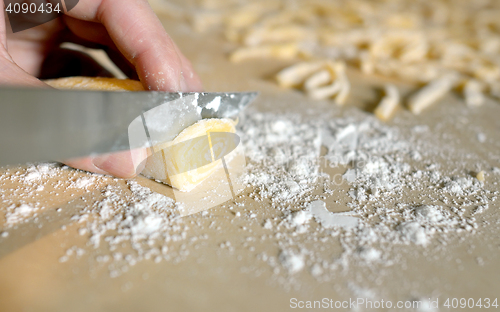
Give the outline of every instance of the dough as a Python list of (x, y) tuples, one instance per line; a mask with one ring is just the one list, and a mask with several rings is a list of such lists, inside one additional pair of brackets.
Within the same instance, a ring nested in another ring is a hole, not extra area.
[(221, 163), (220, 156), (226, 155), (234, 149), (237, 144), (230, 135), (225, 135), (228, 133), (235, 133), (235, 128), (236, 122), (230, 119), (204, 119), (183, 130), (173, 141), (160, 145), (154, 147), (155, 153), (148, 158), (142, 174), (146, 176), (165, 183), (172, 186), (181, 191), (190, 191), (210, 176), (217, 168)]
[(127, 79), (108, 78), (100, 77), (69, 77), (67, 78), (63, 78), (47, 80), (44, 80), (45, 83), (55, 88), (60, 89), (95, 90), (122, 91), (144, 91), (142, 84), (138, 81)]
[[(185, 129), (170, 142), (158, 145), (153, 148), (153, 153), (147, 160), (142, 174), (146, 176), (170, 185), (181, 191), (190, 191), (210, 176), (217, 168), (221, 164), (220, 155), (225, 155), (235, 148), (237, 144), (232, 136), (220, 134), (235, 133), (235, 126), (237, 122), (230, 119), (218, 119), (203, 119)], [(123, 91), (144, 91), (143, 87), (139, 81), (110, 78), (71, 77), (58, 79), (48, 80), (43, 81), (56, 89), (104, 90)]]

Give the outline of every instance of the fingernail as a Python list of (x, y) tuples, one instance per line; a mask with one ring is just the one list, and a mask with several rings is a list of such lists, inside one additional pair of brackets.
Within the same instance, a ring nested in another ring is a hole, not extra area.
[(109, 174), (111, 174), (109, 169), (113, 165), (111, 164), (110, 163), (110, 158), (112, 158), (112, 156), (110, 155), (103, 155), (95, 157), (92, 160), (93, 165), (97, 168), (104, 171)]

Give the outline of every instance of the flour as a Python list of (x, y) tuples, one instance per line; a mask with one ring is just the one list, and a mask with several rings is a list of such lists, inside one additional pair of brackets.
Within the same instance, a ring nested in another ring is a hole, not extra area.
[(11, 227), (18, 224), (19, 223), (24, 222), (30, 217), (34, 216), (35, 214), (38, 210), (38, 208), (30, 206), (26, 204), (21, 204), (21, 205), (17, 207), (13, 206), (7, 208), (7, 212), (5, 216), (6, 218), (6, 225), (7, 227)]
[(312, 202), (308, 208), (310, 212), (319, 223), (326, 228), (340, 227), (347, 228), (356, 227), (358, 224), (358, 218), (344, 215), (338, 213), (336, 214), (331, 213), (327, 210), (323, 201), (318, 200), (313, 202)]
[[(259, 220), (262, 230), (274, 234), (265, 239), (273, 239), (281, 248), (276, 255), (260, 254), (255, 256), (271, 267), (274, 274), (288, 288), (287, 279), (279, 278), (284, 274), (289, 277), (309, 274), (319, 281), (331, 280), (338, 270), (347, 270), (353, 263), (370, 267), (383, 262), (387, 267), (396, 262), (389, 257), (394, 245), (410, 245), (425, 249), (435, 245), (438, 239), (444, 245), (452, 233), (474, 233), (478, 226), (473, 215), (483, 213), (487, 208), (492, 194), (484, 190), (484, 183), (469, 175), (449, 175), (429, 160), (429, 148), (423, 148), (397, 130), (371, 117), (360, 114), (333, 119), (323, 118), (308, 120), (296, 115), (286, 114), (278, 115), (250, 111), (242, 117), (238, 130), (248, 163), (243, 179), (251, 193), (247, 195), (257, 202), (268, 200), (272, 204), (264, 211), (243, 211), (245, 205), (236, 202), (230, 209), (240, 207), (232, 216), (244, 224)], [(75, 219), (82, 222), (81, 234), (89, 236), (89, 244), (96, 248), (107, 246), (111, 254), (100, 256), (98, 261), (108, 265), (111, 278), (119, 276), (140, 261), (180, 261), (189, 255), (189, 250), (174, 251), (171, 245), (177, 242), (184, 246), (188, 239), (190, 231), (179, 214), (180, 206), (169, 198), (129, 181), (130, 197), (124, 196), (119, 189), (110, 186), (103, 191), (104, 198)], [(297, 248), (304, 236), (311, 241), (325, 243), (333, 239), (339, 241), (344, 251), (335, 259), (321, 257), (320, 247)], [(252, 254), (257, 235), (243, 225), (240, 229), (248, 235), (243, 246)], [(408, 201), (407, 195), (410, 190), (428, 193), (429, 203)], [(345, 168), (338, 181), (325, 172), (325, 168), (336, 168), (340, 166)], [(417, 126), (412, 129), (413, 136), (430, 134), (427, 126)], [(218, 247), (233, 254), (236, 242), (224, 241)], [(476, 207), (470, 210), (457, 204), (454, 198), (467, 199), (467, 205)], [(119, 252), (123, 243), (129, 244), (135, 253)], [(336, 207), (342, 207), (342, 212), (329, 211), (326, 207), (332, 204)], [(210, 211), (200, 212), (200, 218), (210, 218)], [(209, 227), (222, 230), (215, 219)], [(347, 205), (337, 204), (339, 198), (347, 198)], [(189, 241), (201, 241), (205, 237), (191, 237)], [(82, 187), (88, 187), (87, 182), (74, 183)], [(314, 195), (319, 186), (324, 195)], [(90, 214), (98, 214), (98, 219), (89, 218)], [(321, 146), (327, 150), (321, 155)]]
[[(170, 226), (170, 222), (175, 215), (175, 211), (179, 208), (172, 199), (157, 193), (151, 192), (150, 190), (139, 185), (135, 181), (128, 182), (130, 189), (134, 195), (132, 202), (127, 202), (116, 192), (112, 188), (108, 188), (105, 192), (106, 198), (96, 204), (95, 211), (101, 216), (101, 220), (95, 221), (88, 224), (86, 230), (91, 234), (90, 241), (93, 246), (98, 248), (104, 235), (112, 251), (122, 241), (130, 241), (133, 243), (137, 243), (159, 235), (166, 227)], [(105, 236), (109, 230), (113, 230), (118, 233), (114, 236)]]
[(406, 222), (408, 223), (403, 223), (397, 228), (402, 235), (404, 240), (409, 241), (417, 245), (421, 245), (426, 246), (429, 242), (429, 240), (425, 230), (418, 222)]
[(358, 251), (359, 253), (359, 257), (365, 261), (368, 262), (372, 262), (380, 260), (382, 253), (381, 251), (371, 247), (365, 248), (367, 247), (360, 247)]
[(41, 178), (42, 174), (38, 171), (33, 170), (26, 174), (25, 179), (28, 182), (39, 180)]
[(432, 223), (436, 223), (443, 220), (444, 218), (440, 207), (432, 205), (422, 205), (415, 208), (415, 214), (419, 219)]
[(483, 133), (478, 133), (477, 136), (477, 140), (481, 143), (485, 143), (487, 139), (486, 135)]
[(269, 219), (267, 219), (264, 224), (263, 227), (263, 228), (267, 230), (271, 230), (273, 228), (273, 224), (271, 220)]
[(299, 254), (296, 254), (288, 250), (284, 250), (280, 252), (279, 257), (278, 257), (280, 262), (283, 266), (287, 270), (289, 274), (295, 274), (301, 271), (304, 267), (305, 266), (304, 259), (303, 255)]
[[(225, 237), (217, 243), (215, 252), (240, 260), (244, 257), (268, 266), (273, 280), (287, 289), (301, 286), (301, 276), (309, 275), (320, 283), (334, 280), (340, 274), (347, 274), (352, 266), (378, 272), (379, 266), (390, 267), (399, 262), (394, 251), (407, 245), (417, 253), (426, 252), (445, 246), (454, 238), (475, 234), (481, 226), (480, 219), (498, 196), (498, 191), (490, 191), (471, 173), (473, 168), (446, 169), (440, 167), (437, 157), (448, 157), (438, 143), (428, 138), (434, 133), (425, 125), (414, 126), (408, 133), (403, 133), (395, 126), (389, 126), (364, 113), (349, 113), (342, 117), (318, 116), (307, 118), (292, 114), (272, 114), (249, 110), (242, 116), (237, 130), (248, 161), (243, 180), (248, 187), (240, 197), (222, 205), (218, 210), (229, 214), (221, 219), (213, 217), (211, 209), (188, 218), (179, 217), (182, 206), (169, 197), (156, 193), (132, 180), (123, 185), (108, 183), (112, 179), (90, 174), (62, 182), (59, 187), (70, 187), (85, 191), (100, 185), (102, 198), (79, 211), (72, 219), (77, 225), (77, 233), (87, 239), (87, 246), (73, 246), (67, 250), (58, 261), (65, 262), (93, 256), (99, 265), (106, 266), (110, 277), (114, 278), (126, 274), (131, 267), (142, 261), (178, 263), (190, 256), (192, 246), (211, 238)], [(62, 169), (53, 164), (36, 164), (9, 178), (35, 189), (43, 185), (42, 180), (60, 175)], [(5, 217), (10, 226), (29, 220), (43, 208), (36, 205), (10, 204)], [(351, 283), (351, 293), (363, 293), (365, 297), (376, 298), (377, 292)], [(257, 252), (260, 241), (278, 248)], [(489, 166), (488, 178), (500, 174), (500, 169)], [(253, 201), (256, 209), (247, 207), (246, 201)], [(336, 176), (328, 170), (339, 172)], [(10, 234), (4, 230), (2, 237)], [(461, 163), (460, 158), (453, 166)]]
[(65, 255), (60, 258), (59, 257), (59, 262), (63, 263), (68, 261), (72, 256), (76, 257), (76, 259), (80, 259), (82, 256), (86, 254), (86, 251), (82, 248), (76, 247), (78, 246), (74, 246), (68, 249), (67, 248)]
[[(294, 263), (311, 263), (308, 272), (318, 280), (329, 280), (331, 274), (340, 268), (344, 269), (357, 260), (367, 266), (372, 266), (384, 259), (386, 266), (394, 262), (388, 256), (393, 248), (399, 244), (430, 248), (439, 240), (442, 245), (456, 233), (475, 233), (478, 225), (473, 217), (467, 216), (466, 211), (472, 214), (484, 212), (492, 195), (477, 179), (468, 175), (450, 175), (436, 164), (429, 161), (431, 152), (439, 152), (439, 146), (430, 146), (429, 142), (416, 144), (415, 137), (429, 135), (429, 126), (413, 126), (411, 137), (404, 137), (398, 129), (386, 125), (373, 118), (355, 114), (341, 118), (328, 119), (316, 118), (312, 123), (292, 115), (276, 115), (251, 112), (243, 121), (240, 127), (241, 135), (247, 156), (250, 160), (246, 181), (255, 190), (249, 195), (257, 200), (271, 199), (273, 207), (282, 213), (281, 221), (273, 222), (268, 218), (263, 224), (263, 229), (277, 231), (276, 237), (282, 249), (278, 256), (279, 264), (266, 258), (266, 262), (276, 270), (281, 264), (291, 276), (303, 271), (302, 266)], [(319, 241), (327, 229), (330, 237), (338, 237), (344, 250), (340, 257), (333, 261), (320, 257), (318, 247), (302, 250), (300, 254), (293, 251), (303, 234), (310, 240)], [(352, 200), (346, 204), (348, 213), (329, 212), (324, 205), (346, 195)], [(326, 166), (333, 167), (342, 166), (347, 167), (340, 182), (329, 176), (320, 168)], [(423, 200), (428, 199), (431, 204), (416, 204), (407, 198), (408, 194), (415, 191), (428, 194)], [(326, 198), (312, 195), (317, 184), (322, 185)], [(475, 209), (461, 207), (454, 198), (467, 198), (467, 207), (477, 205)], [(320, 157), (318, 145), (326, 148), (326, 154)], [(299, 210), (291, 211), (287, 202), (293, 202)], [(290, 181), (297, 183), (299, 188), (290, 188)], [(283, 233), (283, 228), (289, 230), (290, 234)], [(442, 205), (434, 204), (438, 198)], [(346, 194), (340, 191), (347, 186)]]
[(321, 176), (318, 172), (319, 166), (318, 160), (321, 144), (321, 140), (318, 127), (312, 123), (303, 123), (299, 125), (294, 125), (295, 120), (282, 118), (273, 115), (255, 114), (246, 115), (246, 120), (241, 122), (241, 135), (245, 150), (245, 155), (251, 159), (252, 163), (248, 165), (248, 173), (243, 180), (248, 186), (260, 189), (257, 195), (261, 198), (269, 198), (274, 202), (288, 202), (296, 200), (297, 198), (310, 192), (314, 186), (315, 181)]
[(86, 188), (94, 183), (95, 179), (90, 178), (86, 177), (82, 177), (84, 178), (79, 178), (75, 180), (71, 187), (78, 188)]
[(444, 185), (444, 191), (454, 194), (458, 195), (462, 195), (467, 194), (469, 195), (477, 191), (481, 188), (481, 184), (478, 180), (471, 177), (452, 177), (451, 179), (447, 178), (443, 179)]
[(302, 211), (295, 212), (290, 220), (292, 225), (297, 227), (298, 226), (304, 225), (306, 223), (312, 218), (312, 214), (308, 211), (304, 210), (300, 210)]

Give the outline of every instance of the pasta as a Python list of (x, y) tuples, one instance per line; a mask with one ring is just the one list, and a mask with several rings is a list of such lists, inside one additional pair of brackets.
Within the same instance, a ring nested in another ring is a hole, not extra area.
[(443, 77), (442, 73), (454, 72), (466, 81), (461, 90), (468, 106), (481, 106), (487, 91), (490, 95), (499, 97), (500, 73), (500, 39), (498, 32), (500, 28), (500, 2), (487, 0), (480, 2), (463, 0), (458, 1), (366, 0), (349, 1), (335, 0), (301, 0), (295, 1), (275, 0), (243, 2), (231, 1), (229, 5), (224, 5), (218, 0), (202, 0), (211, 14), (215, 11), (225, 17), (217, 19), (227, 39), (239, 46), (229, 59), (235, 63), (254, 58), (267, 58), (293, 60), (302, 57), (306, 60), (297, 60), (298, 64), (283, 70), (275, 78), (282, 87), (301, 87), (310, 96), (316, 99), (335, 98), (337, 102), (343, 103), (350, 91), (350, 82), (344, 77), (331, 78), (328, 83), (325, 68), (317, 69), (319, 63), (340, 62), (355, 65), (365, 74), (379, 74), (415, 83), (423, 83), (427, 86), (407, 103), (412, 112), (419, 113), (446, 93), (461, 85)]
[(400, 101), (400, 96), (397, 87), (391, 84), (387, 84), (385, 87), (385, 95), (380, 102), (374, 111), (376, 117), (383, 121), (388, 121), (392, 116), (399, 105)]
[(469, 79), (465, 84), (463, 88), (463, 92), (465, 100), (467, 105), (471, 107), (481, 106), (484, 102), (485, 101), (485, 97), (483, 92), (484, 88), (484, 85), (480, 82), (479, 81), (474, 79)]
[(450, 73), (442, 77), (431, 82), (412, 96), (408, 101), (408, 106), (411, 111), (415, 114), (419, 114), (425, 109), (433, 104), (451, 90), (456, 84), (458, 80), (458, 75), (455, 73)]
[(299, 63), (286, 68), (277, 74), (276, 78), (280, 86), (285, 87), (296, 87), (301, 86), (310, 98), (320, 100), (332, 98), (340, 105), (344, 104), (350, 92), (350, 83), (345, 72), (346, 65), (342, 62), (335, 62), (327, 61), (323, 62), (313, 61)]

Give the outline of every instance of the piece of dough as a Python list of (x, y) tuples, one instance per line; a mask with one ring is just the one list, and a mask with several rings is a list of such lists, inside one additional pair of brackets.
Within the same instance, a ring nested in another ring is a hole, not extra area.
[(100, 77), (69, 77), (67, 78), (61, 78), (57, 79), (45, 80), (43, 82), (57, 89), (67, 89), (90, 90), (122, 91), (145, 91), (140, 81), (125, 79), (110, 78)]
[[(170, 185), (181, 191), (190, 191), (210, 176), (221, 162), (219, 155), (225, 155), (237, 145), (230, 137), (220, 135), (220, 133), (235, 133), (235, 126), (237, 122), (230, 119), (219, 119), (215, 118), (201, 120), (185, 129), (173, 140), (153, 147), (153, 153), (147, 160), (142, 174), (146, 176)], [(55, 88), (62, 89), (133, 91), (140, 91), (144, 90), (140, 82), (126, 79), (79, 77), (70, 77), (61, 79), (45, 80), (44, 82)], [(210, 137), (209, 133), (214, 133)]]
[(388, 121), (392, 117), (400, 102), (400, 96), (397, 87), (392, 84), (386, 84), (384, 88), (385, 90), (385, 95), (380, 102), (374, 111), (376, 117), (383, 121)]
[(442, 77), (432, 81), (409, 98), (408, 103), (409, 110), (416, 115), (421, 113), (422, 111), (436, 102), (450, 91), (456, 85), (460, 77), (457, 73), (454, 72), (443, 75)]
[(236, 122), (230, 119), (218, 119), (204, 119), (183, 130), (173, 141), (163, 144), (154, 147), (154, 154), (148, 157), (145, 167), (142, 174), (146, 176), (165, 183), (172, 186), (181, 191), (190, 191), (210, 176), (221, 162), (219, 155), (225, 155), (235, 148), (236, 144), (232, 141), (230, 137), (218, 135), (221, 133), (235, 133), (235, 128)]

